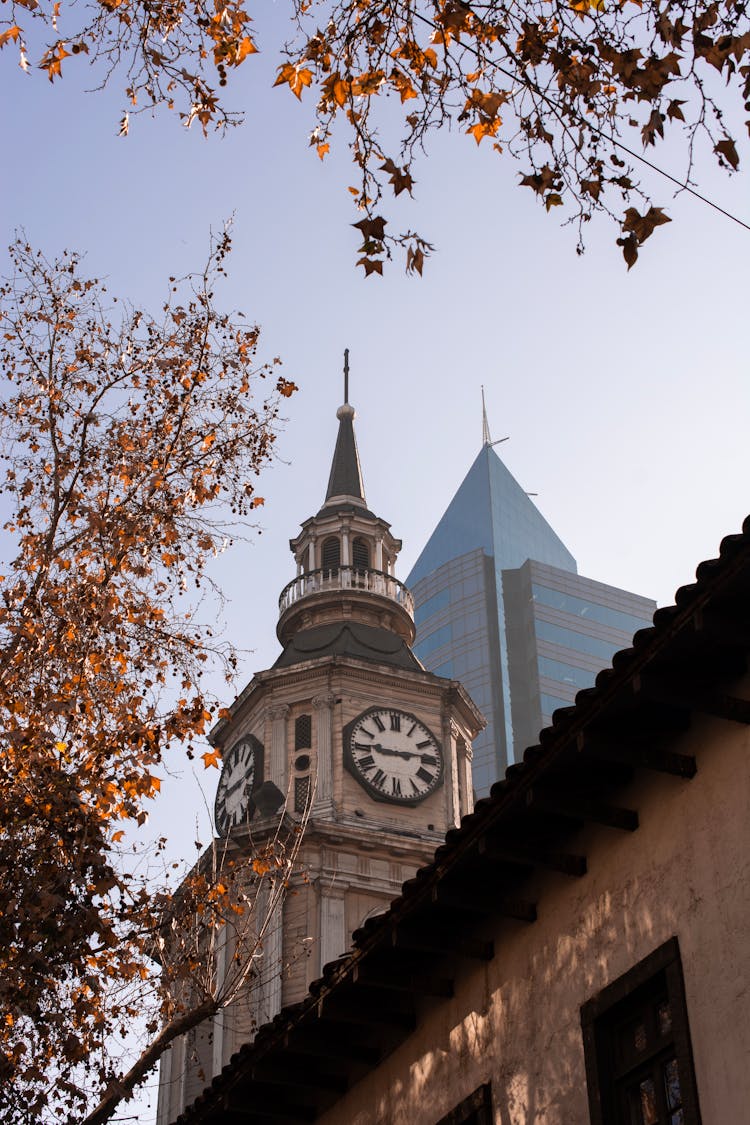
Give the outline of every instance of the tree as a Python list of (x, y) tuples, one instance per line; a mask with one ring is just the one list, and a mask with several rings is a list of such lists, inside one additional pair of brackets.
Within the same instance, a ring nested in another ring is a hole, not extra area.
[[(231, 243), (226, 233), (216, 241), (204, 273), (171, 285), (159, 319), (109, 298), (105, 285), (82, 275), (80, 258), (72, 252), (51, 263), (21, 240), (11, 248), (13, 274), (0, 288), (0, 366), (5, 373), (0, 408), (0, 451), (5, 469), (0, 488), (13, 514), (4, 526), (9, 557), (0, 580), (0, 1108), (0, 1118), (17, 1122), (81, 1120), (89, 1096), (116, 1080), (102, 1045), (136, 1010), (131, 985), (154, 980), (153, 956), (164, 921), (165, 901), (118, 856), (128, 829), (144, 825), (147, 803), (161, 787), (158, 772), (169, 744), (182, 744), (189, 755), (215, 712), (200, 685), (209, 655), (231, 670), (234, 658), (201, 623), (188, 593), (205, 587), (207, 561), (224, 547), (232, 528), (264, 501), (255, 492), (256, 475), (272, 456), (280, 403), (296, 387), (256, 360), (259, 330), (215, 309), (213, 293)], [(264, 859), (271, 874), (284, 867), (278, 847)]]
[[(732, 171), (739, 167), (735, 117), (750, 100), (750, 25), (743, 0), (487, 0), (473, 5), (460, 0), (290, 0), (294, 32), (276, 79), (298, 98), (315, 91), (317, 120), (309, 141), (322, 160), (329, 153), (340, 120), (348, 137), (358, 178), (350, 190), (363, 216), (356, 224), (362, 236), (359, 263), (367, 274), (380, 272), (396, 246), (405, 250), (407, 270), (421, 273), (430, 245), (413, 231), (392, 235), (379, 208), (384, 191), (412, 194), (414, 162), (432, 132), (453, 126), (521, 163), (521, 184), (533, 190), (549, 213), (559, 207), (580, 232), (596, 211), (609, 214), (620, 226), (618, 241), (629, 268), (644, 241), (669, 218), (638, 183), (633, 167), (644, 159), (635, 149), (652, 150), (670, 135), (670, 152), (682, 153), (681, 172), (671, 182), (690, 188), (695, 148), (704, 140), (722, 167)], [(18, 44), (22, 66), (28, 66), (25, 42), (35, 24), (50, 36), (38, 50), (38, 65), (54, 80), (68, 55), (88, 53), (106, 79), (120, 67), (126, 75), (127, 94), (135, 109), (183, 99), (182, 120), (222, 125), (236, 121), (205, 74), (212, 65), (222, 88), (229, 72), (256, 52), (249, 16), (238, 0), (161, 5), (150, 0), (89, 0), (89, 22), (62, 37), (59, 2), (50, 7), (35, 0), (15, 0), (0, 42)], [(386, 98), (389, 110), (377, 116)]]

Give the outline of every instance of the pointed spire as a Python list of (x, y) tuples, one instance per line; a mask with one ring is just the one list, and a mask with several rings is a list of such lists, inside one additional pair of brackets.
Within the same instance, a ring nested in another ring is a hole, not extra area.
[(484, 391), (484, 385), (481, 386), (482, 408), (482, 446), (492, 445), (486, 409)]
[(335, 499), (346, 499), (366, 506), (363, 484), (353, 424), (355, 413), (354, 408), (348, 402), (349, 351), (345, 348), (344, 357), (344, 403), (337, 411), (339, 427), (326, 496), (326, 505)]

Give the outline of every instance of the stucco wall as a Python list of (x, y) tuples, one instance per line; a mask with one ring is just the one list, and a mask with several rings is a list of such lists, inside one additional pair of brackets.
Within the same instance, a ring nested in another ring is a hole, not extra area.
[(581, 1125), (589, 1121), (579, 1006), (675, 934), (679, 938), (700, 1105), (704, 1125), (746, 1121), (750, 1099), (750, 1003), (750, 730), (738, 724), (709, 719), (698, 721), (673, 749), (696, 755), (699, 773), (690, 781), (659, 775), (640, 776), (621, 801), (639, 810), (640, 828), (633, 834), (602, 828), (585, 830), (570, 848), (588, 855), (588, 874), (579, 880), (547, 873), (537, 883), (538, 920), (533, 924), (506, 923), (495, 935), (495, 959), (458, 977), (454, 1000), (434, 1002), (421, 1013), (419, 1028), (378, 1070), (365, 1078), (319, 1121), (323, 1125), (432, 1125), (483, 1082), (491, 1080), (497, 1125)]

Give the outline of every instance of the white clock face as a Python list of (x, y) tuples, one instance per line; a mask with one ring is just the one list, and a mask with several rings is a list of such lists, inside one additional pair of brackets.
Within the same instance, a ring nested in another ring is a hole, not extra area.
[(345, 761), (349, 770), (374, 799), (404, 805), (413, 805), (425, 799), (442, 784), (444, 764), (440, 745), (428, 728), (413, 715), (391, 708), (373, 708), (363, 714), (347, 727), (345, 734)]
[(217, 791), (215, 806), (215, 819), (218, 830), (223, 835), (246, 819), (251, 804), (250, 794), (255, 784), (257, 766), (255, 746), (248, 737), (236, 743), (225, 756), (223, 769)]

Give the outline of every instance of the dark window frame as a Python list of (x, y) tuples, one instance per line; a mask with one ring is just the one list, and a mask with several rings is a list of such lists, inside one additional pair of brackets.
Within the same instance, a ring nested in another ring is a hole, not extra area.
[[(613, 1035), (639, 994), (643, 998), (662, 991), (670, 1003), (672, 1025), (670, 1042), (674, 1048), (683, 1100), (684, 1125), (701, 1125), (701, 1119), (689, 1027), (683, 975), (678, 940), (673, 937), (583, 1005), (581, 1015), (590, 1119), (591, 1125), (619, 1125), (621, 1111), (616, 1105), (615, 1082), (615, 1065), (613, 1059)], [(635, 1066), (629, 1073), (637, 1073)]]
[(490, 1082), (479, 1087), (439, 1121), (436, 1125), (493, 1125), (493, 1114)]

